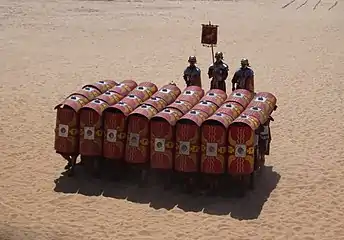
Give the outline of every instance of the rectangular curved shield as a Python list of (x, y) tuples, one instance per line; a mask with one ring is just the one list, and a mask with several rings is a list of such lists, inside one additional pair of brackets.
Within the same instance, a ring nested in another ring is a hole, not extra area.
[(260, 125), (259, 120), (254, 117), (243, 115), (241, 115), (231, 123), (228, 129), (228, 167), (227, 169), (229, 174), (234, 175), (246, 175), (252, 173), (254, 170), (255, 152), (255, 148), (258, 143), (255, 131)]
[(233, 120), (231, 117), (224, 114), (219, 113), (218, 115), (215, 114), (204, 122), (203, 123), (201, 129), (201, 148), (202, 152), (201, 159), (201, 172), (208, 174), (221, 174), (226, 172), (227, 163), (227, 148), (228, 144), (227, 137), (227, 128)]
[(175, 154), (175, 142), (176, 138), (175, 125), (182, 115), (181, 111), (171, 108), (167, 108), (153, 117), (150, 122), (150, 162), (151, 168), (156, 169), (173, 169), (173, 162)]
[(204, 113), (196, 110), (192, 110), (185, 115), (177, 122), (176, 127), (176, 151), (174, 165), (174, 169), (179, 172), (189, 172), (187, 173), (195, 172), (199, 172), (200, 167), (201, 147), (201, 132), (200, 127), (202, 123), (208, 116)]
[(130, 114), (128, 118), (128, 129), (126, 149), (125, 160), (126, 162), (135, 164), (140, 163), (145, 163), (149, 161), (149, 147), (150, 147), (149, 143), (150, 141), (149, 136), (150, 130), (149, 121), (156, 113), (157, 115), (157, 110), (153, 107), (149, 105), (142, 105)]
[(80, 154), (84, 156), (102, 156), (103, 138), (103, 123), (102, 114), (105, 109), (109, 106), (106, 102), (99, 99), (95, 99), (83, 107), (80, 111)]
[(54, 147), (57, 153), (64, 154), (79, 154), (79, 134), (80, 118), (80, 114), (79, 110), (90, 101), (87, 98), (81, 95), (72, 95), (54, 108), (57, 109)]

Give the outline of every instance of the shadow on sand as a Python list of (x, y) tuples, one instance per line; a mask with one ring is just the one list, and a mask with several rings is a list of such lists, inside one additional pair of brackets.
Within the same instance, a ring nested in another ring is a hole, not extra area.
[(177, 207), (187, 212), (201, 212), (213, 215), (228, 215), (239, 220), (248, 220), (258, 218), (262, 210), (263, 205), (268, 199), (271, 193), (276, 187), (280, 179), (280, 175), (276, 172), (274, 172), (271, 166), (265, 166), (259, 175), (256, 179), (256, 185), (255, 190), (248, 192), (245, 197), (240, 198), (228, 197), (194, 195), (181, 193), (178, 189), (165, 190), (157, 184), (152, 184), (143, 188), (138, 187), (137, 182), (129, 182), (125, 181), (117, 182), (109, 181), (105, 179), (95, 179), (89, 176), (80, 169), (76, 167), (76, 175), (69, 178), (65, 172), (59, 178), (55, 180), (55, 185), (54, 192), (72, 193), (76, 193), (88, 196), (101, 196), (119, 199), (125, 199), (132, 202), (148, 204), (155, 209), (159, 209), (164, 208), (168, 210)]

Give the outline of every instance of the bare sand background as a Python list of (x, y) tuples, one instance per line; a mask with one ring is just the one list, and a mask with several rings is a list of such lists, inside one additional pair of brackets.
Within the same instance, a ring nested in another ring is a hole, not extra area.
[[(0, 0), (0, 96), (1, 100), (0, 153), (0, 239), (91, 239), (139, 239), (154, 239), (158, 240), (189, 239), (209, 240), (224, 239), (344, 239), (344, 131), (343, 116), (344, 74), (344, 2), (340, 1), (329, 11), (335, 0), (322, 0), (314, 11), (317, 0), (297, 1), (282, 9), (289, 0), (233, 1), (147, 1), (127, 2), (123, 1), (31, 0)], [(256, 73), (256, 90), (273, 92), (278, 98), (278, 110), (274, 113), (275, 121), (272, 125), (273, 140), (271, 154), (267, 159), (267, 167), (263, 176), (259, 179), (257, 189), (243, 199), (193, 198), (183, 195), (162, 193), (155, 189), (141, 190), (134, 187), (125, 188), (117, 184), (78, 178), (71, 180), (61, 176), (65, 162), (53, 150), (55, 115), (54, 106), (66, 96), (87, 83), (106, 78), (121, 80), (132, 77), (138, 81), (151, 81), (161, 85), (172, 80), (184, 87), (181, 75), (189, 55), (195, 54), (203, 73), (203, 83), (208, 90), (207, 69), (211, 61), (209, 49), (200, 45), (200, 24), (210, 21), (220, 25), (218, 50), (223, 51), (232, 75), (242, 57), (248, 57)]]

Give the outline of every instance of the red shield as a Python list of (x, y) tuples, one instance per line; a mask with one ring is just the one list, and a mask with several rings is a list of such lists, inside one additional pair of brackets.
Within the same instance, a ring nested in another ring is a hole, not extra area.
[(252, 107), (247, 106), (249, 107), (245, 109), (241, 115), (245, 115), (252, 116), (259, 120), (260, 125), (261, 124), (264, 124), (268, 119), (269, 115), (265, 112), (265, 110), (257, 106), (250, 106)]
[(145, 104), (135, 110), (129, 115), (128, 120), (128, 128), (127, 141), (126, 148), (125, 161), (129, 163), (145, 163), (149, 161), (149, 135), (150, 131), (149, 126), (149, 121), (153, 116), (157, 114), (157, 110), (153, 107)]
[(111, 91), (107, 91), (101, 95), (96, 98), (97, 99), (98, 99), (105, 101), (109, 106), (110, 104), (110, 106), (115, 104), (119, 102), (119, 101), (124, 97), (116, 92), (109, 90)]
[(109, 106), (106, 102), (99, 99), (95, 99), (86, 105), (81, 108), (80, 113), (80, 154), (84, 156), (102, 156), (103, 134), (103, 127), (102, 114), (105, 109)]
[(133, 111), (142, 103), (140, 99), (135, 96), (132, 98), (127, 96), (118, 103), (107, 108), (104, 113), (104, 130), (103, 153), (103, 157), (110, 159), (123, 160), (125, 153), (125, 149), (127, 130), (127, 123), (126, 119), (129, 114)]
[(137, 83), (133, 80), (129, 79), (130, 80), (124, 80), (119, 84), (124, 84), (130, 88), (132, 90), (137, 87)]
[(201, 129), (201, 149), (202, 153), (201, 158), (201, 172), (209, 174), (221, 174), (226, 172), (226, 168), (227, 144), (227, 129), (229, 125), (233, 120), (233, 118), (225, 114), (220, 113), (216, 113), (203, 122)]
[(192, 109), (193, 110), (198, 110), (204, 112), (208, 117), (212, 115), (217, 109), (217, 105), (211, 102), (205, 101), (201, 101), (201, 102), (195, 105)]
[(228, 102), (224, 104), (216, 111), (216, 113), (220, 113), (225, 114), (229, 116), (233, 119), (236, 119), (244, 110), (244, 108), (239, 104), (235, 102)]
[(163, 86), (160, 90), (153, 95), (153, 97), (158, 97), (162, 99), (168, 104), (170, 104), (176, 100), (176, 99), (181, 93), (180, 89), (176, 86), (172, 84), (168, 84), (168, 85)]
[[(139, 105), (143, 103), (141, 99), (138, 97), (134, 95), (130, 94), (129, 95), (123, 98), (119, 103), (121, 103), (121, 102), (126, 104), (126, 105), (132, 109), (131, 111), (135, 110)], [(118, 106), (121, 108), (122, 107), (122, 104), (120, 104), (121, 106)]]
[(117, 93), (123, 96), (127, 96), (133, 89), (137, 87), (137, 85), (135, 81), (129, 80), (127, 80), (123, 81), (109, 90)]
[(253, 99), (250, 103), (249, 106), (256, 106), (262, 108), (268, 114), (266, 115), (271, 115), (271, 114), (276, 108), (277, 99), (276, 98), (273, 94), (266, 92), (260, 92), (256, 94)]
[(175, 146), (175, 125), (178, 120), (182, 117), (182, 113), (176, 109), (171, 108), (167, 108), (153, 117), (150, 122), (150, 145), (151, 143), (150, 152), (150, 160), (151, 168), (156, 169), (173, 169), (173, 161), (175, 154), (174, 148)]
[(217, 107), (219, 107), (224, 103), (227, 98), (227, 94), (222, 90), (218, 89), (210, 89), (201, 100), (202, 101), (208, 101), (213, 103), (217, 105)]
[(151, 97), (151, 98), (144, 102), (144, 104), (149, 105), (153, 107), (159, 112), (167, 106), (167, 103), (162, 99), (158, 97)]
[(141, 82), (136, 88), (129, 93), (132, 95), (134, 95), (138, 97), (143, 101), (145, 101), (147, 100), (158, 90), (156, 85), (150, 82)]
[(176, 109), (182, 113), (183, 115), (185, 114), (189, 111), (190, 111), (193, 106), (192, 104), (186, 101), (176, 100), (176, 101), (169, 105), (168, 108), (171, 108)]
[(250, 102), (253, 98), (253, 93), (247, 90), (243, 89), (239, 89), (234, 91), (230, 94), (225, 102), (234, 102), (238, 103), (244, 108), (246, 108)]
[(189, 102), (193, 106), (197, 104), (204, 95), (204, 90), (201, 88), (197, 86), (190, 86), (186, 88), (185, 88), (182, 94), (181, 93), (177, 99), (177, 100)]
[(80, 119), (79, 110), (90, 101), (87, 98), (81, 95), (72, 95), (54, 108), (57, 109), (56, 123), (55, 132), (55, 142), (54, 147), (57, 153), (66, 154), (79, 154), (79, 129)]
[(228, 155), (228, 173), (232, 175), (246, 175), (252, 173), (254, 170), (254, 158), (255, 154), (254, 153), (257, 139), (254, 131), (260, 126), (259, 120), (252, 116), (241, 115), (231, 123), (228, 129), (228, 140), (229, 144)]
[(103, 81), (99, 81), (95, 83), (91, 84), (90, 84), (83, 86), (83, 88), (87, 87), (91, 87), (96, 88), (99, 92), (103, 93), (110, 89), (116, 85), (118, 84), (115, 81), (111, 80), (105, 80)]
[(189, 112), (180, 119), (178, 121), (176, 125), (176, 147), (175, 160), (174, 167), (176, 171), (181, 172), (198, 172), (199, 170), (200, 161), (201, 153), (200, 149), (201, 145), (201, 134), (200, 127), (203, 122), (208, 116), (204, 112), (196, 110), (192, 110)]
[(97, 96), (101, 95), (101, 92), (95, 88), (91, 87), (84, 87), (84, 88), (70, 95), (78, 94), (81, 95), (85, 97), (90, 101), (91, 101), (97, 97)]

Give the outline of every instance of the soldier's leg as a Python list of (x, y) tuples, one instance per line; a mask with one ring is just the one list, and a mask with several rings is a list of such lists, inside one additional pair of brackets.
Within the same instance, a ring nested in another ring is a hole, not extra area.
[(216, 84), (215, 80), (211, 80), (211, 84), (210, 89), (216, 89)]
[(70, 164), (71, 164), (68, 174), (68, 176), (73, 176), (74, 174), (75, 167), (77, 158), (78, 155), (72, 155), (71, 158)]
[(71, 156), (69, 155), (64, 155), (63, 153), (62, 157), (66, 160), (67, 160), (67, 164), (65, 165), (64, 169), (67, 170), (71, 167)]

